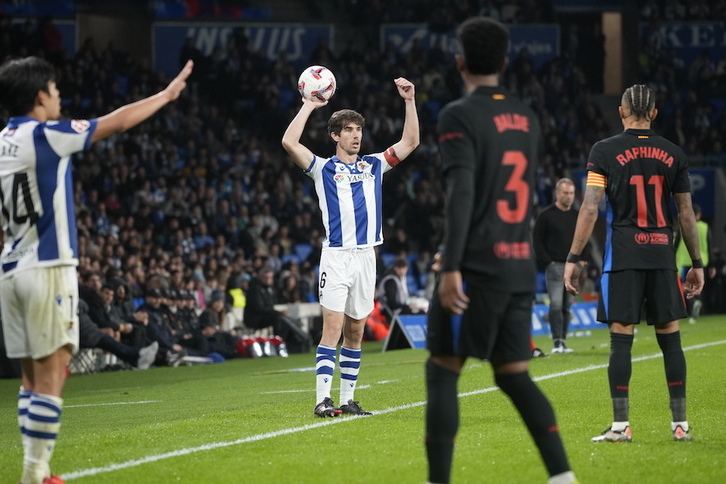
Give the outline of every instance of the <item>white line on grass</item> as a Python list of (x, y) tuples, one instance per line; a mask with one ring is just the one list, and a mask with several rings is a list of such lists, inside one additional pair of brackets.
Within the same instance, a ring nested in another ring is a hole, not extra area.
[[(330, 425), (354, 421), (360, 418), (371, 418), (369, 417), (358, 417), (354, 418), (338, 418), (322, 421), (317, 423), (254, 435), (232, 441), (211, 443), (198, 446), (145, 457), (120, 463), (114, 463), (104, 466), (71, 472), (60, 476), (66, 481), (115, 471), (138, 466), (149, 463), (199, 452), (264, 440), (314, 429)], [(593, 370), (607, 368), (606, 364), (601, 365), (593, 365), (581, 368), (546, 375), (534, 378), (535, 381), (539, 381), (586, 372)], [(375, 415), (382, 415), (425, 405), (427, 401), (422, 401), (375, 411)], [(458, 394), (462, 397), (486, 393), (498, 390), (497, 386)], [(725, 340), (686, 347), (682, 350), (687, 351), (718, 345), (725, 344)], [(634, 362), (647, 360), (662, 357), (661, 353), (634, 358)]]
[[(278, 391), (261, 392), (260, 394), (274, 394), (297, 393), (308, 393), (313, 392), (316, 390), (311, 388), (312, 389), (298, 389)], [(398, 382), (398, 380), (384, 380), (374, 383), (379, 385), (386, 384)], [(371, 388), (373, 385), (362, 385), (356, 387), (356, 390), (367, 389)]]
[(161, 402), (156, 400), (150, 400), (148, 401), (124, 402), (99, 403), (95, 404), (90, 404), (68, 405), (64, 405), (63, 408), (74, 408), (85, 407), (104, 406), (127, 405), (145, 404), (152, 403), (156, 403)]

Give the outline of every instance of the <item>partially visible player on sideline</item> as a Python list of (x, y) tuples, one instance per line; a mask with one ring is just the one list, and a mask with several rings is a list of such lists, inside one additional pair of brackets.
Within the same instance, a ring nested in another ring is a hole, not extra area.
[[(679, 320), (687, 315), (683, 291), (689, 299), (700, 294), (704, 283), (703, 265), (699, 251), (699, 237), (691, 200), (690, 183), (686, 156), (679, 147), (656, 134), (650, 127), (658, 112), (655, 106), (655, 93), (646, 85), (635, 85), (625, 90), (618, 111), (624, 127), (624, 132), (593, 144), (587, 163), (588, 174), (585, 193), (564, 273), (565, 288), (574, 295), (578, 294), (581, 253), (591, 234), (598, 215), (598, 205), (607, 194), (607, 234), (597, 320), (609, 325), (611, 345), (608, 373), (614, 415), (611, 427), (592, 440), (596, 442), (629, 442), (633, 439), (629, 421), (629, 387), (632, 369), (631, 356), (635, 325), (640, 323), (641, 305), (645, 305), (648, 326), (654, 325), (657, 341), (662, 351), (672, 415), (671, 430), (674, 441), (690, 441), (692, 437), (686, 417), (686, 365), (679, 332)], [(674, 221), (670, 206), (671, 194), (675, 200), (682, 234), (692, 262), (683, 288), (676, 270), (673, 227)]]
[(3, 229), (4, 245), (0, 259), (0, 302), (6, 350), (9, 358), (21, 358), (22, 378), (18, 401), (18, 422), (23, 441), (24, 459), (21, 484), (56, 484), (64, 482), (51, 473), (49, 465), (59, 429), (66, 366), (79, 343), (78, 322), (77, 241), (70, 156), (75, 153), (88, 150), (92, 143), (135, 126), (155, 113), (169, 102), (178, 98), (193, 67), (191, 60), (166, 89), (150, 97), (122, 107), (98, 119), (86, 120), (61, 120), (61, 97), (56, 85), (54, 66), (36, 56), (6, 61), (0, 68), (0, 103), (12, 116), (0, 135), (0, 219)]
[(459, 424), (457, 385), (461, 370), (468, 356), (491, 362), (496, 383), (512, 401), (533, 438), (548, 471), (550, 484), (577, 482), (570, 468), (551, 404), (529, 376), (531, 309), (534, 296), (536, 271), (530, 233), (530, 224), (535, 170), (542, 144), (540, 128), (535, 114), (498, 83), (508, 64), (509, 33), (503, 25), (489, 18), (475, 16), (461, 24), (456, 32), (461, 50), (456, 56), (456, 64), (464, 84), (465, 95), (443, 108), (438, 123), (439, 140), (446, 191), (446, 223), (443, 264), (428, 316), (427, 342), (430, 355), (425, 367), (427, 383), (426, 442), (430, 483), (449, 483), (455, 439)]
[[(326, 233), (320, 262), (319, 293), (323, 316), (323, 334), (316, 352), (316, 405), (313, 412), (320, 417), (330, 417), (342, 414), (369, 415), (353, 399), (361, 361), (361, 344), (367, 319), (374, 306), (376, 271), (375, 246), (382, 244), (382, 189), (383, 175), (402, 161), (418, 146), (420, 139), (414, 85), (403, 77), (393, 80), (405, 105), (405, 118), (401, 139), (384, 152), (362, 156), (358, 154), (361, 146), (365, 121), (362, 115), (350, 109), (341, 110), (332, 114), (328, 122), (328, 133), (335, 145), (335, 156), (328, 158), (320, 158), (299, 142), (306, 123), (313, 111), (328, 103), (303, 98), (303, 105), (284, 133), (282, 144), (297, 165), (314, 181)], [(336, 362), (336, 351), (342, 332), (343, 338), (339, 363), (341, 375), (340, 388), (340, 408), (336, 407), (331, 397), (332, 377)]]

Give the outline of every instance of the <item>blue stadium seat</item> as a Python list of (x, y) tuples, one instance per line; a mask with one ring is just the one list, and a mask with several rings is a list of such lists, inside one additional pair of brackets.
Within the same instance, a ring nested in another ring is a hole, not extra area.
[(385, 252), (380, 253), (380, 257), (383, 263), (385, 268), (389, 268), (392, 265), (396, 258), (396, 255), (391, 253)]
[(133, 303), (134, 307), (135, 310), (145, 303), (145, 298), (141, 297), (137, 297), (133, 299)]
[(410, 296), (415, 296), (421, 288), (417, 279), (414, 275), (409, 272), (406, 277), (407, 281), (407, 285), (409, 292)]
[(292, 261), (299, 265), (301, 261), (298, 255), (293, 253), (294, 254), (286, 254), (281, 257), (281, 260), (283, 264)]
[(313, 249), (312, 245), (307, 243), (298, 243), (293, 246), (293, 250), (295, 254), (299, 258), (299, 262), (301, 263), (307, 260)]

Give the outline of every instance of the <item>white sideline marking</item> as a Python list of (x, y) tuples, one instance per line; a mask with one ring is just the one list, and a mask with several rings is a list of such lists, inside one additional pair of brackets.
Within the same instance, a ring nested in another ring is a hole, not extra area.
[[(259, 394), (274, 394), (297, 393), (310, 393), (316, 390), (312, 388), (310, 389), (302, 389), (292, 390), (276, 391), (262, 392)], [(383, 384), (394, 383), (399, 380), (383, 380), (375, 383), (376, 384)], [(356, 390), (367, 389), (371, 388), (372, 385), (368, 384), (369, 385), (361, 385), (356, 387)]]
[[(61, 475), (61, 478), (67, 481), (84, 477), (96, 475), (138, 466), (149, 463), (199, 452), (264, 440), (346, 422), (352, 422), (362, 418), (370, 418), (377, 415), (381, 415), (426, 405), (426, 400), (375, 411), (373, 416), (368, 416), (326, 419), (318, 423), (285, 429), (272, 432), (254, 435), (232, 441), (211, 443), (150, 456), (119, 463), (113, 463), (105, 466), (76, 471)], [(606, 368), (607, 364), (594, 365), (533, 378), (534, 381), (539, 381), (586, 372), (593, 370)], [(726, 340), (722, 340), (683, 348), (684, 352), (717, 345), (725, 344)], [(492, 392), (499, 389), (497, 386), (458, 394), (462, 397)], [(633, 362), (642, 361), (662, 357), (661, 353), (650, 355), (632, 358)]]
[(94, 404), (67, 405), (64, 405), (63, 408), (74, 408), (87, 407), (104, 406), (127, 405), (131, 405), (152, 403), (156, 403), (161, 402), (156, 400), (151, 400), (147, 401), (125, 402), (100, 403)]

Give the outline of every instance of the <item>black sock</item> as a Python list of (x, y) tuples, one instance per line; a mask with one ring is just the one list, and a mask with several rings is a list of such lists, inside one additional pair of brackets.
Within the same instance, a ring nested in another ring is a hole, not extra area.
[(666, 378), (670, 397), (670, 405), (673, 415), (673, 421), (677, 422), (686, 420), (685, 402), (686, 394), (686, 360), (682, 349), (679, 331), (673, 333), (665, 334), (656, 333), (658, 343), (663, 353)]
[(610, 333), (611, 347), (608, 370), (611, 398), (628, 398), (629, 394), (629, 383), (632, 373), (631, 350), (633, 342), (634, 336), (625, 334)]
[(560, 437), (553, 409), (550, 403), (546, 397), (532, 380), (527, 372), (511, 374), (495, 374), (495, 380), (498, 386), (507, 394), (518, 411), (537, 446), (550, 476), (569, 471), (570, 468), (562, 441)]
[(428, 360), (426, 364), (427, 399), (426, 416), (426, 445), (429, 468), (429, 481), (433, 483), (449, 483), (451, 468), (453, 457), (454, 443), (459, 424), (458, 394), (457, 389), (459, 374), (444, 368)]

